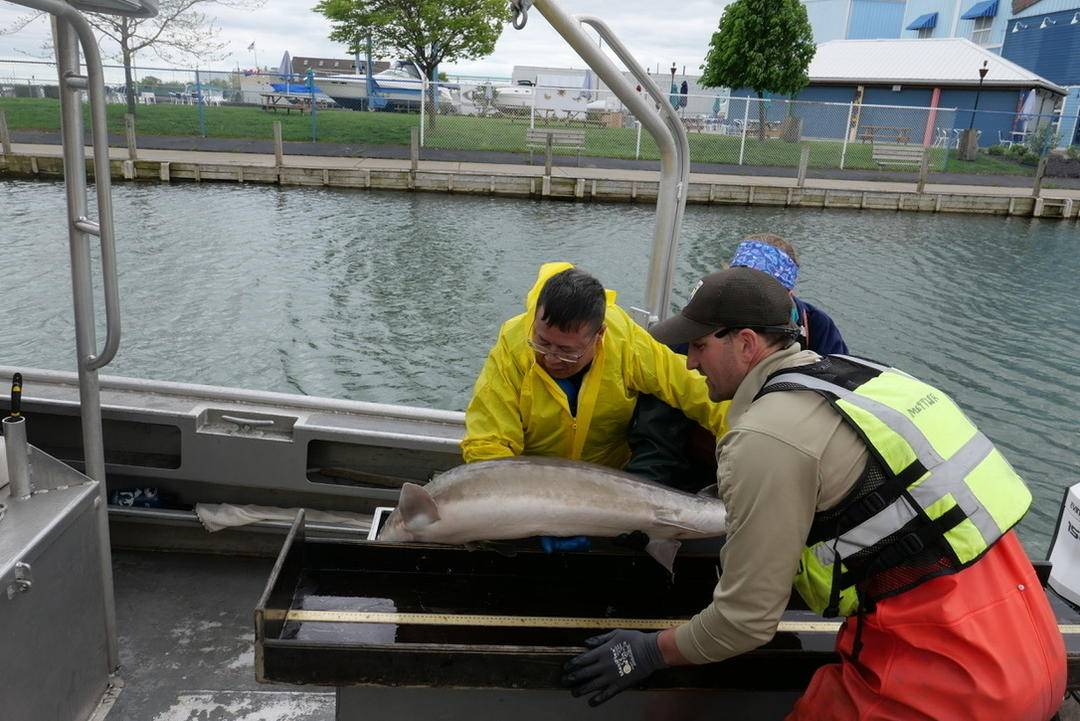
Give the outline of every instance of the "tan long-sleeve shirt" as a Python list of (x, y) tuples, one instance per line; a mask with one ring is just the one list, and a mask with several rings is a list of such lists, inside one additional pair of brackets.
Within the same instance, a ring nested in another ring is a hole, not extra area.
[(850, 491), (865, 465), (868, 452), (864, 443), (820, 394), (808, 391), (771, 393), (752, 403), (769, 375), (779, 370), (817, 362), (819, 355), (793, 347), (771, 354), (752, 369), (737, 389), (727, 415), (729, 430), (717, 444), (719, 494), (728, 510), (728, 536), (720, 554), (723, 572), (713, 594), (713, 602), (675, 632), (680, 653), (694, 663), (716, 662), (751, 650), (771, 640), (789, 599), (800, 557), (816, 511), (832, 508)]

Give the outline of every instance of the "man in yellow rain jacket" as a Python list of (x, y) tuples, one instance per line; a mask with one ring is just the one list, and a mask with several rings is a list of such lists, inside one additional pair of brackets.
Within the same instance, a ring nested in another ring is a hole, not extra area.
[(539, 276), (526, 301), (526, 312), (505, 322), (479, 376), (466, 413), (466, 433), (461, 445), (466, 463), (519, 455), (555, 456), (621, 468), (630, 457), (626, 434), (638, 393), (649, 393), (679, 409), (715, 434), (723, 434), (727, 403), (710, 403), (704, 376), (687, 369), (683, 358), (655, 340), (615, 304), (615, 292), (605, 290), (598, 280), (566, 263), (547, 263), (541, 267)]

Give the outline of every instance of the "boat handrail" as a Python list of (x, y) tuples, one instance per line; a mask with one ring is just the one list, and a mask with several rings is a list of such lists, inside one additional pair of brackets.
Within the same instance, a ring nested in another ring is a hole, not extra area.
[[(99, 389), (111, 392), (126, 392), (194, 399), (200, 402), (212, 402), (295, 408), (314, 412), (370, 415), (397, 421), (412, 421), (443, 424), (456, 427), (464, 425), (464, 412), (458, 411), (278, 392), (117, 376), (101, 375), (99, 379)], [(20, 370), (30, 390), (47, 386), (66, 386), (78, 380), (71, 371), (17, 368), (13, 366), (0, 365), (0, 383)], [(39, 400), (42, 396), (27, 395), (23, 397), (29, 401)]]
[[(73, 290), (79, 367), (93, 372), (105, 366), (115, 357), (121, 338), (120, 310), (111, 193), (111, 179), (103, 66), (93, 30), (83, 15), (70, 4), (56, 0), (18, 0), (20, 4), (52, 14), (58, 20), (54, 30), (61, 104), (65, 175), (72, 259)], [(87, 236), (98, 236), (100, 246), (106, 329), (105, 345), (98, 351), (93, 324), (93, 299)], [(84, 91), (88, 94), (92, 134), (94, 181), (97, 191), (97, 221), (88, 218), (86, 194), (85, 152), (82, 142), (82, 120), (79, 93)], [(79, 44), (86, 64), (86, 76), (79, 74)]]
[[(97, 533), (100, 545), (99, 570), (102, 581), (108, 669), (111, 674), (120, 665), (107, 508), (107, 497), (99, 388), (97, 372), (115, 357), (121, 338), (119, 301), (111, 191), (111, 171), (108, 142), (103, 63), (93, 29), (78, 8), (88, 11), (146, 17), (157, 14), (157, 0), (12, 0), (17, 4), (50, 14), (53, 18), (53, 36), (57, 62), (68, 226), (84, 456), (86, 475), (98, 482)], [(89, 236), (99, 238), (105, 306), (106, 336), (103, 348), (97, 349)], [(95, 187), (97, 191), (97, 221), (88, 218), (87, 185), (81, 92), (87, 92), (91, 122)], [(80, 45), (87, 74), (80, 74)]]
[[(518, 30), (526, 26), (528, 9), (535, 6), (552, 26), (571, 46), (635, 116), (654, 138), (661, 154), (661, 175), (657, 199), (656, 222), (646, 288), (645, 309), (633, 309), (636, 320), (647, 326), (665, 318), (670, 312), (670, 303), (679, 234), (685, 206), (689, 177), (689, 150), (686, 132), (668, 99), (625, 46), (601, 19), (587, 15), (571, 16), (564, 12), (554, 0), (511, 0), (514, 27)], [(646, 100), (607, 56), (583, 31), (582, 25), (589, 25), (595, 29), (651, 99)]]

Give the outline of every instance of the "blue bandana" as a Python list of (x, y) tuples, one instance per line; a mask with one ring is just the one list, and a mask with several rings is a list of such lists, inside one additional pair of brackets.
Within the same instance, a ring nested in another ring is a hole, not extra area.
[(731, 267), (742, 266), (753, 268), (770, 274), (789, 290), (793, 289), (796, 283), (798, 272), (798, 265), (782, 250), (764, 242), (753, 240), (746, 240), (739, 244), (730, 263)]

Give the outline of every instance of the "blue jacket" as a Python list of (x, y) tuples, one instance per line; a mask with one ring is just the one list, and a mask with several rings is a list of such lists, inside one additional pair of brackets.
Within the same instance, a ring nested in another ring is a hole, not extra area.
[(848, 348), (838, 328), (833, 321), (825, 312), (798, 298), (794, 298), (798, 310), (800, 326), (807, 330), (809, 336), (803, 344), (807, 349), (815, 352), (822, 356), (832, 354), (848, 354)]

